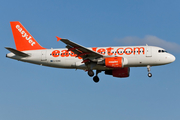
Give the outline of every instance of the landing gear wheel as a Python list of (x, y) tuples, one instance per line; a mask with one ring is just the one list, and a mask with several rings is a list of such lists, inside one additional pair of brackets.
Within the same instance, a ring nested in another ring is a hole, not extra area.
[(148, 77), (152, 77), (152, 74), (150, 73), (148, 73)]
[(148, 77), (152, 77), (152, 74), (150, 72), (150, 65), (147, 65), (148, 75)]
[(92, 77), (94, 76), (94, 74), (93, 70), (89, 70), (88, 73), (89, 76)]
[(93, 79), (93, 80), (95, 83), (99, 82), (99, 77), (98, 76), (94, 76)]

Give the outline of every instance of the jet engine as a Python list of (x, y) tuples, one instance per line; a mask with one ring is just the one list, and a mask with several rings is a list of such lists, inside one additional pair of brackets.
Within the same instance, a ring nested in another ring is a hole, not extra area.
[(128, 62), (129, 61), (125, 58), (121, 57), (106, 57), (108, 58), (103, 58), (103, 60), (98, 61), (97, 64), (107, 66), (105, 67), (112, 68), (123, 68), (125, 64), (126, 66)]
[(106, 70), (105, 73), (107, 75), (112, 75), (113, 77), (117, 77), (122, 78), (129, 77), (130, 72), (130, 68), (128, 67), (124, 67), (126, 68), (122, 68), (111, 70)]

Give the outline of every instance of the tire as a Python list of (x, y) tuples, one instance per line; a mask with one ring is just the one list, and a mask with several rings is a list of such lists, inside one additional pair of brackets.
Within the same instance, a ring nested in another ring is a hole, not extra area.
[(152, 74), (150, 73), (148, 73), (148, 77), (152, 77)]
[(94, 76), (93, 79), (94, 82), (97, 83), (99, 82), (99, 77), (98, 76)]
[(89, 70), (88, 73), (89, 76), (92, 77), (94, 76), (94, 72), (91, 70)]

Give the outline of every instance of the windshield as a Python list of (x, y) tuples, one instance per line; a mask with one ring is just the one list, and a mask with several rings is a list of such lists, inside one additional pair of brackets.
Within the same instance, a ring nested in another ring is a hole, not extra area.
[(167, 53), (167, 51), (165, 50), (158, 50), (159, 53)]

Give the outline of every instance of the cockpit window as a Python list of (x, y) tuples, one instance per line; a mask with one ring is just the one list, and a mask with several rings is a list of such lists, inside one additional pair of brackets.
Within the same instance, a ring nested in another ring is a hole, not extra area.
[(159, 53), (167, 53), (167, 51), (163, 50), (158, 50)]

